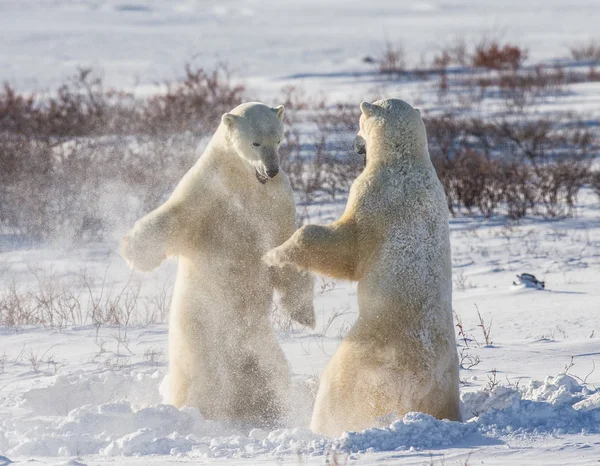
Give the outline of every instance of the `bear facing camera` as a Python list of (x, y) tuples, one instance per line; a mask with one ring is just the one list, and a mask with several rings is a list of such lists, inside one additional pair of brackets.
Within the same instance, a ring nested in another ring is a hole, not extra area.
[(246, 422), (256, 426), (277, 426), (286, 415), (290, 384), (289, 366), (269, 320), (274, 291), (278, 290), (282, 309), (303, 326), (315, 327), (312, 277), (294, 267), (269, 267), (260, 259), (268, 250), (282, 244), (295, 231), (295, 207), (292, 189), (286, 174), (280, 170), (278, 149), (283, 135), (283, 106), (273, 108), (256, 101), (240, 105), (224, 115), (219, 126), (201, 157), (182, 179), (164, 204), (138, 221), (123, 241), (122, 254), (131, 267), (144, 271), (156, 269), (167, 256), (178, 256), (178, 269), (170, 313), (168, 341), (169, 374), (165, 401), (178, 407), (196, 406), (207, 419)]

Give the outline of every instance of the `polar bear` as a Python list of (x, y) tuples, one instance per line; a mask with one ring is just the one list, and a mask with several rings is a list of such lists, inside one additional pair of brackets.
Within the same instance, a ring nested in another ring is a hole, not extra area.
[(198, 407), (204, 416), (211, 419), (236, 421), (264, 426), (277, 424), (285, 411), (289, 381), (288, 365), (269, 321), (274, 288), (279, 292), (281, 306), (297, 322), (314, 328), (313, 281), (310, 275), (291, 266), (286, 269), (268, 267), (260, 258), (270, 249), (283, 243), (295, 231), (295, 203), (288, 178), (279, 168), (279, 148), (283, 134), (283, 106), (271, 108), (256, 101), (240, 105), (225, 115), (201, 157), (182, 179), (168, 200), (161, 206), (138, 221), (123, 241), (122, 254), (131, 267), (145, 271), (153, 270), (168, 256), (179, 256), (178, 269), (169, 319), (169, 377), (167, 401), (177, 407), (184, 405)]
[(381, 425), (410, 411), (419, 411), (450, 420), (460, 420), (458, 363), (452, 313), (451, 256), (446, 198), (429, 157), (425, 127), (418, 111), (399, 99), (384, 99), (371, 104), (363, 102), (361, 106), (360, 130), (357, 139), (366, 143), (366, 167), (352, 185), (344, 214), (338, 221), (326, 226), (308, 225), (300, 229), (284, 244), (268, 253), (264, 259), (270, 266), (293, 264), (301, 268), (338, 278), (358, 281), (359, 318), (329, 362), (322, 376), (311, 421), (312, 431), (330, 436), (338, 436), (344, 431), (354, 431)]

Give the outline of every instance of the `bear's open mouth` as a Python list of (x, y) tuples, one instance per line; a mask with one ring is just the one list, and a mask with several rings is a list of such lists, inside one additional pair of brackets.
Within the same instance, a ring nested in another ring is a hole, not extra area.
[(268, 177), (263, 175), (256, 169), (255, 170), (255, 174), (258, 181), (262, 184), (268, 183), (267, 182), (269, 178)]

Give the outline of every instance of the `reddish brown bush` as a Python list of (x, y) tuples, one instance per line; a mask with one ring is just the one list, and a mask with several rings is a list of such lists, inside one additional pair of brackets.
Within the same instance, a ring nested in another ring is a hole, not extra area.
[(479, 68), (485, 68), (491, 70), (515, 70), (519, 69), (527, 57), (527, 51), (515, 45), (509, 44), (500, 45), (496, 40), (491, 41), (483, 41), (476, 46), (471, 61), (472, 66)]
[[(470, 215), (477, 208), (485, 217), (495, 214), (500, 206), (505, 206), (510, 218), (520, 218), (530, 213), (551, 217), (568, 215), (572, 213), (578, 191), (587, 182), (592, 154), (599, 152), (591, 133), (582, 123), (567, 125), (561, 121), (539, 120), (531, 121), (503, 120), (490, 124), (475, 119), (465, 121), (446, 116), (427, 119), (431, 158), (446, 192), (451, 213), (455, 213), (464, 207)], [(567, 115), (566, 119), (572, 122), (573, 116)]]
[(139, 117), (141, 130), (148, 134), (162, 134), (166, 135), (188, 131), (195, 133), (206, 134), (212, 133), (220, 122), (221, 115), (230, 110), (244, 101), (245, 87), (233, 84), (225, 67), (220, 67), (210, 73), (202, 69), (193, 69), (186, 64), (184, 80), (174, 83), (168, 83), (166, 93), (151, 97), (142, 107)]
[(12, 87), (6, 83), (0, 95), (0, 131), (44, 138), (56, 138), (126, 134), (143, 134), (166, 137), (188, 131), (197, 134), (210, 134), (215, 128), (221, 115), (245, 100), (244, 87), (232, 83), (225, 67), (220, 67), (210, 72), (199, 68), (195, 69), (188, 65), (185, 69), (185, 77), (180, 81), (166, 84), (166, 92), (149, 98), (137, 100), (130, 94), (104, 89), (101, 79), (92, 75), (91, 69), (80, 69), (76, 76), (47, 96), (34, 93), (23, 97)]
[(23, 97), (13, 88), (9, 84), (5, 84), (3, 91), (0, 95), (0, 130), (12, 133), (40, 137), (68, 137), (109, 133), (108, 114), (109, 106), (107, 94), (103, 89), (101, 79), (92, 76), (90, 69), (79, 69), (77, 75), (61, 86), (57, 90), (46, 97), (33, 93)]
[[(82, 241), (95, 240), (124, 226), (162, 202), (196, 158), (194, 147), (219, 124), (221, 114), (247, 99), (242, 86), (233, 85), (224, 69), (208, 72), (187, 67), (184, 80), (166, 85), (166, 92), (146, 99), (135, 99), (132, 95), (103, 89), (102, 82), (85, 70), (47, 97), (35, 94), (23, 96), (6, 84), (0, 98), (0, 230), (41, 239), (59, 237)], [(553, 93), (557, 86), (574, 78), (562, 69), (537, 68), (533, 70), (500, 69), (450, 81), (448, 85), (461, 86), (456, 113), (426, 118), (432, 160), (447, 194), (449, 211), (490, 216), (503, 211), (513, 219), (532, 214), (552, 217), (571, 214), (580, 188), (590, 180), (600, 195), (600, 175), (589, 171), (591, 157), (600, 151), (591, 131), (574, 115), (562, 114), (549, 119), (532, 118), (525, 109), (543, 92)], [(290, 87), (275, 101), (286, 105), (286, 137), (281, 151), (282, 165), (301, 201), (306, 205), (328, 196), (331, 200), (346, 192), (363, 167), (363, 158), (354, 153), (353, 143), (360, 113), (357, 105), (331, 104)], [(458, 117), (485, 98), (488, 87), (507, 101), (505, 116), (496, 120)], [(456, 49), (452, 60), (464, 60), (465, 51)], [(483, 85), (475, 79), (488, 80)]]

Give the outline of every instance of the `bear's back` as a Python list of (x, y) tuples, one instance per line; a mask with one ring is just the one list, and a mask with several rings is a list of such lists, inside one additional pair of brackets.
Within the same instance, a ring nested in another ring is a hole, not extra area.
[(428, 301), (432, 293), (437, 296), (451, 296), (451, 280), (448, 287), (447, 277), (451, 272), (451, 263), (447, 204), (442, 186), (432, 168), (400, 172), (393, 170), (383, 170), (366, 181), (367, 186), (357, 206), (357, 225), (361, 239), (358, 243), (368, 245), (361, 253), (364, 259), (362, 265), (364, 278), (382, 293), (406, 293), (408, 298)]

